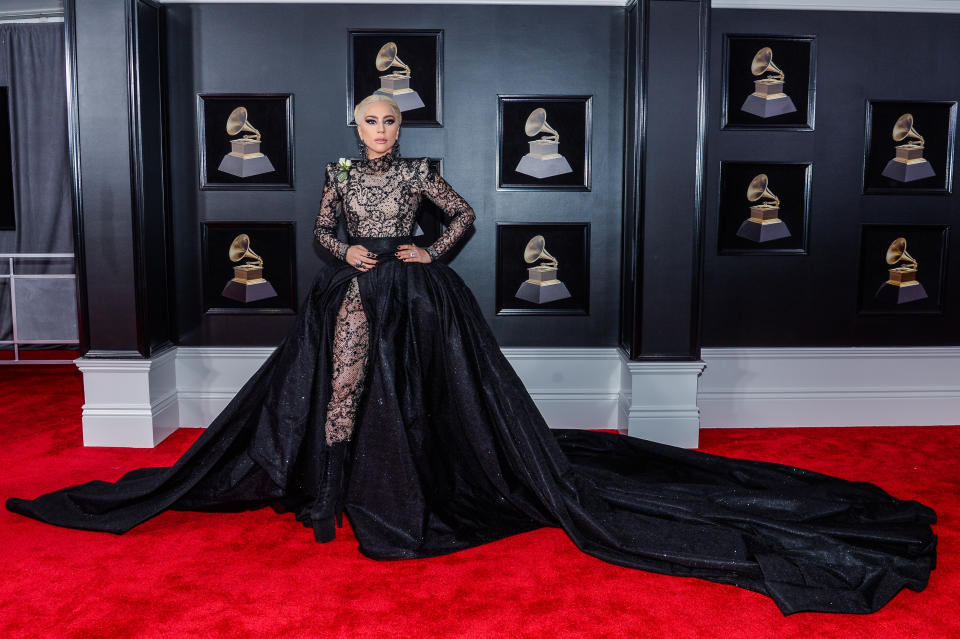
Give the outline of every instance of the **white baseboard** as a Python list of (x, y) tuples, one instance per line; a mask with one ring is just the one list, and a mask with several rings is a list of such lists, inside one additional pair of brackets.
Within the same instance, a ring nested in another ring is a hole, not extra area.
[[(503, 348), (503, 352), (551, 428), (598, 429), (616, 429), (634, 436), (670, 444), (692, 447), (698, 444), (699, 414), (696, 404), (696, 379), (704, 364), (693, 362), (626, 362), (617, 348)], [(272, 352), (272, 348), (190, 348), (180, 347), (177, 358), (178, 390), (181, 426), (206, 427), (227, 404), (243, 384)]]
[[(960, 417), (960, 347), (941, 348), (845, 348), (703, 349), (703, 362), (630, 362), (617, 348), (508, 348), (502, 349), (551, 427), (617, 429), (632, 436), (684, 447), (697, 447), (700, 427), (751, 427), (957, 424)], [(151, 360), (124, 361), (76, 360), (84, 375), (83, 437), (86, 445), (119, 446), (154, 446), (177, 427), (206, 427), (272, 352), (272, 348), (179, 347)]]
[(74, 362), (83, 374), (84, 392), (84, 403), (82, 407), (82, 425), (84, 446), (154, 447), (180, 426), (178, 394), (176, 384), (176, 349), (170, 349), (150, 360), (111, 360), (79, 358)]
[[(580, 348), (562, 349), (504, 348), (503, 352), (520, 377), (549, 425), (554, 428), (597, 428), (614, 429), (618, 427), (618, 413), (620, 361), (615, 348)], [(179, 347), (177, 357), (177, 376), (180, 422), (183, 427), (206, 427), (230, 401), (239, 389), (272, 352), (273, 348), (251, 347), (226, 348), (216, 347)]]
[(960, 424), (960, 347), (906, 348), (862, 348), (720, 348), (702, 349), (706, 370), (701, 378), (698, 397), (702, 427), (864, 426), (868, 425), (889, 426)]

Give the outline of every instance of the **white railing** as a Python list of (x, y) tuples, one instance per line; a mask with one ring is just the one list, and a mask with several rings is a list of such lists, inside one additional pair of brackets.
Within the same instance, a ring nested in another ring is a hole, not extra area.
[[(0, 282), (9, 281), (9, 287), (12, 333), (12, 340), (0, 340), (0, 349), (7, 345), (12, 345), (13, 353), (13, 360), (0, 359), (0, 364), (69, 364), (74, 360), (42, 359), (20, 359), (20, 345), (78, 345), (79, 341), (74, 328), (74, 335), (53, 336), (49, 339), (20, 339), (21, 330), (18, 324), (17, 301), (17, 281), (22, 280), (55, 279), (76, 279), (76, 273), (54, 273), (48, 274), (16, 273), (16, 262), (26, 260), (68, 260), (72, 270), (74, 253), (0, 253), (0, 264), (6, 261), (7, 270), (5, 274), (0, 266)], [(62, 311), (76, 317), (76, 298), (72, 297), (69, 309), (65, 307)]]

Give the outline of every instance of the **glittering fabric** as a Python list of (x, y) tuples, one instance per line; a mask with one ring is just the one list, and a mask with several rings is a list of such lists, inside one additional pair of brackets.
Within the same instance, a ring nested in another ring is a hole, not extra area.
[[(398, 262), (391, 251), (410, 237), (363, 236), (363, 244), (383, 257), (376, 267), (364, 273), (345, 263), (321, 268), (291, 333), (189, 450), (170, 468), (139, 468), (114, 483), (96, 481), (56, 491), (32, 500), (8, 499), (7, 509), (58, 525), (121, 533), (166, 509), (241, 510), (269, 505), (278, 511), (292, 511), (320, 542), (333, 539), (341, 513), (347, 514), (363, 554), (383, 560), (441, 555), (544, 526), (560, 526), (579, 549), (612, 563), (673, 575), (707, 579), (765, 593), (787, 614), (806, 610), (863, 613), (878, 610), (903, 588), (923, 590), (936, 561), (935, 513), (924, 504), (894, 498), (875, 485), (848, 481), (788, 466), (714, 456), (607, 433), (549, 429), (518, 376), (503, 355), (475, 299), (463, 280), (443, 261), (427, 264)], [(362, 393), (346, 392), (360, 375), (360, 358), (344, 358), (337, 332), (348, 331), (355, 286), (366, 320), (367, 349)], [(354, 415), (352, 435), (338, 425), (336, 408), (331, 429), (328, 414), (339, 395)], [(414, 190), (423, 188), (412, 176), (396, 226), (408, 232)], [(372, 232), (382, 214), (371, 211), (355, 220), (354, 232)], [(361, 190), (344, 198), (349, 202), (384, 202)], [(401, 171), (389, 157), (377, 171)]]

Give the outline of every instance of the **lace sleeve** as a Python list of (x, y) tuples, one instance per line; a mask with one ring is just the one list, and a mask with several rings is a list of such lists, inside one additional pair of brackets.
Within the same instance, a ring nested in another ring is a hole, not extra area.
[(456, 244), (464, 233), (473, 223), (476, 216), (469, 204), (430, 166), (429, 159), (424, 159), (421, 173), (424, 177), (422, 187), (422, 193), (426, 196), (443, 211), (447, 227), (437, 240), (431, 245), (425, 249), (430, 255), (433, 260), (446, 252)]
[(337, 186), (336, 176), (337, 168), (337, 163), (329, 163), (326, 168), (326, 179), (316, 220), (314, 233), (319, 243), (336, 257), (342, 260), (346, 260), (346, 253), (349, 246), (338, 239), (336, 233), (337, 223), (336, 216), (337, 212), (341, 207), (342, 197)]

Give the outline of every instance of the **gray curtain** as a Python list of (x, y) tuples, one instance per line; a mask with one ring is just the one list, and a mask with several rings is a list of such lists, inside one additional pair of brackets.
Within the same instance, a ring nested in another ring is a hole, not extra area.
[[(16, 230), (0, 232), (0, 253), (68, 253), (74, 251), (70, 175), (68, 151), (64, 27), (63, 23), (0, 23), (0, 83), (9, 87)], [(71, 280), (27, 280), (17, 287), (17, 305), (21, 338), (45, 339), (51, 332), (59, 338), (72, 321), (75, 333), (75, 300), (68, 298), (74, 284)], [(12, 339), (9, 280), (0, 280), (0, 339)], [(44, 273), (70, 272), (72, 264), (61, 261), (45, 263), (18, 263), (17, 272)], [(0, 266), (0, 272), (7, 273), (6, 264)]]

